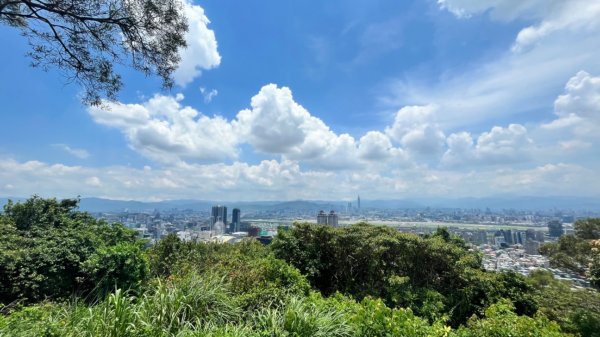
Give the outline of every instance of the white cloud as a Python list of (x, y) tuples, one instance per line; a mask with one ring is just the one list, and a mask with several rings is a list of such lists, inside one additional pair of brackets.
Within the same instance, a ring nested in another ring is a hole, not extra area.
[(235, 131), (242, 140), (250, 144), (258, 151), (271, 154), (278, 154), (289, 160), (300, 160), (314, 168), (329, 169), (343, 169), (355, 167), (360, 164), (357, 157), (357, 145), (355, 139), (347, 134), (337, 135), (320, 119), (313, 116), (303, 107), (294, 100), (291, 90), (286, 87), (279, 88), (274, 84), (269, 84), (262, 87), (258, 94), (251, 99), (251, 108), (240, 111), (232, 123)]
[(495, 126), (488, 132), (483, 132), (474, 143), (472, 136), (466, 132), (462, 132), (451, 134), (447, 139), (448, 150), (444, 154), (442, 158), (442, 163), (449, 166), (460, 166), (469, 167), (473, 165), (488, 165), (507, 164), (519, 162), (525, 162), (531, 159), (534, 151), (534, 146), (533, 141), (528, 135), (527, 129), (523, 126), (519, 124), (511, 124), (506, 128)]
[(467, 165), (473, 161), (476, 156), (474, 152), (475, 151), (473, 137), (467, 132), (460, 132), (449, 135), (446, 141), (447, 142), (448, 150), (444, 154), (442, 158), (442, 163), (452, 166), (455, 165)]
[[(251, 108), (240, 111), (232, 122), (220, 117), (207, 117), (190, 107), (182, 106), (183, 95), (179, 94), (175, 97), (158, 95), (141, 104), (129, 104), (106, 102), (102, 107), (91, 107), (87, 110), (96, 122), (121, 130), (127, 139), (130, 147), (144, 156), (164, 164), (177, 163), (182, 161), (217, 162), (237, 158), (239, 151), (238, 145), (245, 143), (249, 144), (256, 150), (267, 154), (278, 155), (287, 160), (301, 161), (313, 168), (326, 169), (346, 169), (359, 167), (382, 154), (366, 154), (368, 147), (375, 152), (372, 144), (363, 144), (372, 140), (373, 133), (363, 140), (361, 156), (357, 156), (361, 144), (348, 134), (336, 134), (321, 120), (313, 116), (303, 107), (294, 101), (291, 90), (286, 87), (279, 88), (274, 83), (264, 86), (251, 100)], [(403, 152), (399, 149), (391, 147), (387, 151), (388, 157), (402, 158)], [(389, 142), (386, 135), (380, 134), (384, 138)]]
[(163, 163), (171, 163), (187, 160), (206, 162), (221, 161), (237, 157), (238, 153), (237, 145), (238, 141), (230, 124), (222, 117), (207, 117), (191, 107), (180, 105), (183, 97), (180, 93), (175, 97), (156, 95), (143, 104), (129, 104), (106, 102), (102, 107), (89, 107), (88, 111), (95, 121), (100, 124), (119, 129), (126, 136), (130, 147), (144, 156)]
[(62, 197), (72, 197), (76, 195), (106, 197), (120, 199), (154, 200), (184, 198), (190, 198), (210, 200), (255, 200), (259, 198), (276, 200), (314, 197), (318, 193), (328, 197), (334, 197), (333, 192), (326, 190), (334, 184), (322, 184), (334, 174), (326, 172), (302, 172), (297, 162), (268, 160), (263, 161), (256, 165), (237, 162), (230, 165), (220, 164), (203, 165), (191, 164), (183, 164), (161, 169), (139, 169), (121, 166), (111, 166), (95, 168), (90, 167), (70, 166), (33, 161), (20, 162), (12, 159), (0, 158), (0, 195), (10, 188), (2, 182), (11, 181), (11, 195), (27, 196), (34, 194)]
[(437, 107), (433, 105), (425, 106), (405, 106), (396, 113), (393, 125), (385, 130), (390, 137), (401, 144), (405, 149), (415, 154), (422, 155), (429, 155), (436, 154), (442, 151), (444, 145), (445, 137), (443, 132), (435, 121), (436, 117)]
[(565, 93), (557, 98), (554, 104), (554, 112), (559, 118), (541, 127), (549, 129), (574, 128), (575, 133), (579, 136), (588, 136), (597, 134), (597, 128), (600, 127), (600, 77), (595, 77), (584, 71), (580, 71), (568, 81), (565, 87)]
[(530, 153), (533, 142), (527, 135), (527, 129), (523, 126), (519, 124), (511, 124), (506, 128), (496, 126), (492, 128), (490, 132), (484, 132), (478, 137), (476, 149), (479, 156), (493, 162), (499, 162), (521, 160), (524, 155)]
[(425, 167), (413, 167), (381, 172), (368, 169), (358, 169), (347, 171), (318, 171), (301, 169), (299, 162), (287, 160), (265, 160), (255, 165), (244, 163), (199, 165), (186, 163), (166, 168), (140, 169), (124, 166), (85, 167), (30, 161), (23, 162), (0, 157), (0, 195), (25, 196), (36, 194), (55, 197), (94, 196), (118, 199), (153, 200), (176, 199), (233, 200), (290, 200), (305, 199), (338, 200), (359, 194), (366, 199), (381, 199), (436, 196), (440, 197), (487, 196), (508, 193), (520, 195), (599, 195), (600, 183), (596, 177), (596, 171), (576, 165), (561, 163), (549, 163), (522, 169), (508, 168), (482, 168), (476, 171), (431, 170)]
[(566, 1), (559, 0), (529, 0), (525, 1), (521, 0), (437, 0), (440, 7), (446, 9), (459, 17), (464, 18), (490, 11), (492, 18), (499, 20), (513, 20), (519, 18), (538, 18), (546, 15)]
[(205, 103), (209, 103), (213, 100), (212, 99), (218, 95), (218, 91), (215, 89), (213, 89), (209, 90), (203, 87), (201, 87), (200, 90), (203, 97)]
[(52, 146), (68, 153), (80, 159), (85, 159), (89, 157), (90, 156), (89, 152), (84, 149), (74, 148), (69, 146), (65, 144), (52, 144)]
[(181, 60), (177, 69), (173, 74), (176, 84), (183, 87), (191, 82), (200, 75), (202, 70), (207, 70), (218, 66), (221, 61), (221, 57), (217, 49), (217, 43), (214, 31), (208, 28), (210, 21), (204, 12), (204, 8), (184, 0), (184, 10), (188, 20), (189, 29), (185, 36), (187, 48), (180, 50)]
[(86, 184), (93, 187), (100, 187), (102, 186), (102, 182), (101, 181), (98, 177), (94, 176), (87, 178), (85, 181)]
[(594, 174), (592, 170), (587, 169), (577, 165), (561, 163), (555, 164), (545, 164), (529, 169), (519, 171), (514, 169), (500, 170), (496, 172), (497, 176), (490, 180), (491, 187), (495, 190), (507, 192), (535, 195), (575, 195), (598, 194), (591, 191), (599, 186), (597, 180), (592, 178)]
[(314, 130), (327, 127), (321, 121), (311, 116), (309, 112), (293, 100), (292, 92), (288, 87), (279, 88), (274, 84), (269, 84), (262, 87), (260, 92), (251, 99), (251, 109), (246, 109), (239, 112), (233, 124), (237, 132), (256, 149), (263, 152), (281, 154), (289, 152), (293, 147), (301, 145), (306, 138), (307, 134)]
[(524, 28), (519, 32), (513, 47), (513, 51), (520, 51), (538, 42), (554, 32), (566, 30), (577, 33), (582, 31), (587, 32), (593, 31), (598, 28), (599, 23), (597, 19), (600, 14), (600, 3), (596, 1), (582, 0), (570, 0), (568, 1), (552, 2), (549, 7), (545, 4), (540, 4), (539, 8), (548, 8), (544, 14), (543, 19), (540, 23)]
[(380, 161), (385, 160), (392, 156), (394, 149), (389, 138), (384, 134), (380, 132), (376, 131), (368, 131), (364, 136), (360, 138), (358, 150), (359, 157), (368, 160), (373, 160)]

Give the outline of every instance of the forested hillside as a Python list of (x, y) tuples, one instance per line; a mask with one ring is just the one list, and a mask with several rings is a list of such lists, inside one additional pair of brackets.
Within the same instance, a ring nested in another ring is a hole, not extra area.
[(569, 284), (553, 279), (551, 274), (541, 271), (527, 277), (511, 273), (486, 272), (481, 266), (481, 256), (443, 229), (428, 237), (402, 233), (390, 228), (363, 223), (341, 228), (298, 223), (288, 231), (281, 231), (269, 247), (252, 240), (233, 245), (184, 242), (172, 234), (150, 248), (122, 225), (105, 223), (77, 210), (77, 201), (34, 198), (24, 202), (6, 205), (0, 219), (0, 336), (350, 336), (600, 336), (600, 296), (596, 290), (572, 290)]

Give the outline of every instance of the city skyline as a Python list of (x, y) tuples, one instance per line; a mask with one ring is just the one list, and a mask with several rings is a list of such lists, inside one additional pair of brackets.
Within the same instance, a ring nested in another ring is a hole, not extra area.
[(87, 108), (80, 103), (82, 88), (65, 82), (65, 76), (53, 67), (45, 72), (30, 67), (30, 60), (25, 56), (30, 46), (16, 28), (0, 26), (0, 43), (7, 48), (0, 66), (0, 124), (8, 126), (0, 135), (0, 196), (27, 197), (34, 194), (59, 197), (90, 196), (127, 200), (215, 199), (223, 194), (229, 200), (349, 200), (359, 193), (364, 199), (451, 198), (510, 196), (600, 197), (600, 181), (596, 177), (600, 164), (600, 139), (595, 131), (600, 125), (600, 48), (599, 6), (593, 1), (531, 1), (519, 6), (496, 1), (429, 0), (358, 2), (348, 5), (346, 1), (286, 3), (271, 0), (252, 4), (241, 1), (227, 3), (186, 0), (184, 7), (190, 28), (186, 36), (188, 48), (180, 51), (181, 62), (173, 75), (175, 85), (171, 91), (160, 91), (160, 81), (127, 68), (123, 70), (124, 87), (115, 101)]

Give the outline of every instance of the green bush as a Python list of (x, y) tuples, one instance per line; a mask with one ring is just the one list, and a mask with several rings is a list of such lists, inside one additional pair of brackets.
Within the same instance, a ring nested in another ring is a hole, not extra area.
[(576, 334), (582, 337), (600, 337), (600, 293), (593, 289), (573, 289), (571, 283), (567, 281), (560, 281), (554, 278), (550, 271), (542, 270), (538, 270), (531, 273), (528, 281), (536, 290), (536, 299), (539, 304), (539, 311), (552, 320), (558, 323), (563, 331)]
[[(75, 296), (82, 296), (91, 299), (117, 287), (125, 289), (138, 288), (146, 276), (146, 261), (141, 247), (143, 243), (137, 239), (135, 233), (118, 224), (109, 224), (95, 219), (86, 213), (77, 211), (78, 200), (69, 200), (43, 199), (35, 196), (21, 203), (8, 203), (4, 208), (4, 213), (0, 215), (0, 303), (8, 304), (17, 301), (28, 303), (38, 302), (46, 299), (63, 300)], [(100, 292), (94, 293), (97, 288)]]
[[(266, 247), (254, 240), (245, 241), (235, 245), (193, 242), (183, 242), (175, 236), (171, 236), (150, 249), (149, 254), (154, 275), (163, 275), (167, 272), (172, 276), (193, 272), (217, 274), (227, 279), (232, 285), (233, 296), (237, 297), (244, 311), (255, 310), (263, 307), (278, 306), (289, 296), (306, 296), (310, 288), (309, 284), (296, 268), (277, 258)], [(170, 262), (170, 267), (161, 263), (163, 259)]]
[(509, 300), (504, 300), (487, 308), (485, 312), (485, 318), (481, 319), (471, 318), (466, 327), (461, 327), (450, 336), (456, 337), (506, 337), (525, 336), (548, 337), (554, 337), (563, 336), (557, 323), (551, 321), (541, 315), (536, 315), (535, 317), (519, 316), (514, 313), (514, 307)]
[(538, 308), (531, 294), (532, 289), (521, 275), (485, 272), (482, 268), (480, 255), (470, 250), (462, 240), (441, 229), (431, 236), (424, 237), (400, 232), (393, 228), (385, 226), (373, 226), (365, 223), (339, 228), (319, 225), (298, 223), (291, 230), (279, 232), (272, 245), (275, 255), (293, 265), (306, 275), (312, 286), (326, 295), (339, 292), (350, 295), (359, 300), (366, 297), (381, 298), (387, 306), (401, 308), (408, 307), (431, 322), (448, 319), (453, 326), (461, 325), (473, 314), (482, 315), (486, 307), (504, 297), (513, 300), (519, 314), (533, 315)]

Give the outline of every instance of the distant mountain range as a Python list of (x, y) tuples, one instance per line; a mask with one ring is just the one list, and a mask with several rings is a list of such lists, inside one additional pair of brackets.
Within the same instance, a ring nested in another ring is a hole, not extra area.
[[(400, 200), (361, 200), (361, 208), (366, 209), (417, 209), (429, 207), (434, 208), (457, 208), (468, 209), (477, 208), (482, 209), (489, 208), (493, 210), (509, 209), (526, 210), (548, 210), (552, 209), (567, 210), (579, 210), (600, 211), (600, 198), (582, 197), (516, 197), (502, 196), (504, 197), (466, 198), (449, 199), (439, 198)], [(320, 210), (335, 210), (340, 211), (345, 209), (348, 201), (327, 201), (311, 200), (277, 201), (235, 202), (224, 202), (200, 200), (171, 200), (155, 202), (129, 201), (107, 199), (90, 197), (81, 199), (80, 209), (89, 212), (102, 212), (125, 211), (137, 212), (159, 210), (178, 210), (209, 211), (212, 205), (224, 204), (230, 209), (237, 207), (247, 211), (281, 211), (316, 212)], [(0, 206), (4, 205), (10, 199), (14, 201), (21, 201), (26, 198), (14, 198), (9, 198), (0, 198)], [(352, 206), (356, 208), (356, 200), (351, 200)]]

